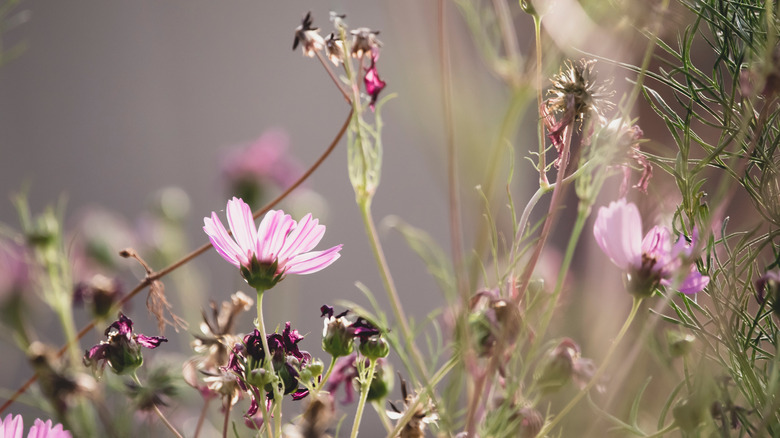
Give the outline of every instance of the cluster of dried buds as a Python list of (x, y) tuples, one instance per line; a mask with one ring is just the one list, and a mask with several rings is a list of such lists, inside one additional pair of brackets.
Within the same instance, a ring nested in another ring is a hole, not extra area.
[(386, 84), (379, 76), (377, 69), (377, 63), (382, 45), (377, 36), (379, 32), (365, 27), (361, 27), (350, 31), (351, 41), (347, 41), (347, 31), (344, 23), (345, 15), (341, 15), (331, 12), (331, 18), (337, 30), (329, 34), (326, 39), (319, 34), (319, 27), (314, 27), (310, 11), (304, 18), (301, 25), (296, 28), (293, 46), (294, 51), (299, 45), (304, 55), (311, 57), (317, 56), (321, 57), (323, 52), (332, 63), (337, 67), (349, 62), (348, 55), (358, 60), (365, 91), (369, 98), (369, 106), (374, 109), (379, 95)]

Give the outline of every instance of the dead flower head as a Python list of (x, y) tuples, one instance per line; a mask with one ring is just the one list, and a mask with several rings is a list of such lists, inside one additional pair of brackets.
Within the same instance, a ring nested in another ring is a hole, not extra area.
[(313, 26), (313, 19), (311, 16), (311, 12), (308, 12), (304, 18), (301, 25), (296, 28), (295, 33), (295, 37), (293, 45), (293, 50), (297, 49), (298, 45), (300, 44), (304, 55), (311, 57), (315, 56), (315, 52), (322, 50), (325, 46), (325, 40), (319, 33), (319, 28)]
[(546, 102), (547, 109), (554, 114), (560, 113), (564, 114), (564, 118), (582, 123), (585, 117), (592, 113), (601, 116), (614, 105), (608, 100), (613, 94), (607, 87), (609, 82), (598, 82), (593, 68), (596, 60), (582, 60), (575, 62), (567, 61), (562, 69), (551, 80), (551, 87), (548, 91), (549, 96)]
[(403, 399), (403, 410), (398, 409), (396, 405), (389, 401), (391, 409), (386, 412), (390, 419), (399, 420), (406, 416), (410, 409), (414, 410), (411, 416), (401, 430), (397, 438), (421, 438), (425, 436), (425, 429), (427, 424), (435, 423), (438, 419), (438, 415), (433, 407), (428, 403), (424, 406), (414, 406), (417, 398), (417, 394), (410, 394), (408, 391), (406, 381), (401, 377), (399, 372), (399, 377), (401, 384), (401, 388)]

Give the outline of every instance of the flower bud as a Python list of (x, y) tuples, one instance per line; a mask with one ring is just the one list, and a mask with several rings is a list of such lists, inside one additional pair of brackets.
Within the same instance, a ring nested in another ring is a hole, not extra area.
[(370, 384), (367, 396), (367, 401), (375, 401), (382, 400), (387, 396), (394, 386), (394, 375), (392, 367), (386, 360), (378, 358), (374, 376)]
[(688, 399), (684, 399), (675, 406), (672, 411), (673, 417), (677, 425), (684, 431), (688, 433), (695, 431), (704, 419), (704, 411), (702, 407)]
[(367, 358), (374, 360), (386, 357), (389, 353), (389, 346), (386, 340), (379, 335), (375, 335), (361, 341), (359, 348), (360, 353)]
[(256, 387), (262, 388), (269, 384), (273, 381), (273, 377), (263, 368), (248, 370), (246, 378), (247, 382)]
[(556, 391), (568, 383), (572, 378), (574, 371), (574, 366), (575, 358), (579, 357), (579, 346), (570, 339), (564, 339), (560, 344), (547, 354), (546, 358), (537, 371), (535, 378), (537, 386), (544, 392), (552, 392)]
[(689, 334), (685, 334), (674, 331), (667, 331), (666, 335), (670, 353), (672, 357), (680, 357), (686, 355), (692, 349), (695, 339), (694, 335)]
[(353, 343), (353, 333), (349, 326), (348, 321), (342, 317), (329, 317), (324, 320), (324, 325), (322, 345), (323, 350), (335, 358), (346, 356), (352, 353), (354, 348)]

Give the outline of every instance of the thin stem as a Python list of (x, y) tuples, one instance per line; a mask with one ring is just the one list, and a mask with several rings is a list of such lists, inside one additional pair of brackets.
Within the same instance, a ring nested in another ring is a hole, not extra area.
[(313, 399), (316, 399), (320, 391), (326, 384), (334, 368), (337, 359), (336, 357), (332, 357), (330, 364), (325, 374), (318, 384), (315, 391), (313, 395)]
[(570, 401), (550, 422), (546, 424), (537, 436), (543, 436), (549, 433), (553, 428), (582, 398), (593, 386), (597, 384), (607, 368), (612, 357), (617, 349), (617, 347), (627, 332), (637, 313), (642, 301), (642, 297), (634, 297), (631, 310), (623, 325), (606, 354), (601, 365), (593, 375), (591, 379)]
[[(418, 370), (423, 380), (427, 381), (427, 371), (421, 355), (414, 342), (413, 336), (396, 288), (379, 239), (370, 209), (370, 201), (359, 202), (360, 210), (372, 250), (378, 265), (381, 277), (391, 303), (392, 308), (401, 330), (401, 334)], [(415, 378), (416, 374), (412, 372), (412, 377)]]
[(560, 202), (564, 186), (564, 177), (565, 171), (568, 166), (572, 138), (574, 127), (572, 122), (565, 128), (564, 135), (563, 146), (560, 163), (556, 179), (556, 184), (551, 199), (547, 217), (546, 218), (535, 249), (524, 270), (519, 284), (518, 293), (518, 297), (523, 295), (530, 281), (531, 276), (555, 221), (558, 215)]
[(224, 422), (223, 420), (222, 436), (223, 438), (227, 438), (228, 428), (230, 416), (232, 406), (229, 402), (228, 405), (225, 409)]
[(348, 92), (344, 88), (342, 84), (338, 79), (333, 71), (327, 61), (319, 51), (315, 51), (316, 55), (320, 62), (323, 66), (331, 79), (337, 87), (348, 104), (352, 103)]
[[(542, 88), (542, 57), (541, 34), (541, 16), (534, 14), (533, 18), (534, 22), (536, 62), (536, 80), (537, 102), (537, 112), (541, 109), (543, 103)], [(539, 117), (537, 127), (539, 150), (538, 149), (539, 159), (538, 165), (540, 174), (539, 179), (540, 187), (545, 187), (548, 183), (546, 172), (546, 143), (544, 139), (544, 123), (542, 117)]]
[(358, 435), (359, 428), (366, 402), (369, 390), (369, 388), (374, 376), (377, 359), (369, 359), (370, 363), (367, 376), (361, 382), (361, 394), (353, 424), (352, 431), (350, 437), (352, 438), (356, 438)]
[[(205, 417), (209, 407), (212, 398), (205, 398), (203, 407), (200, 414), (196, 427), (193, 438), (198, 438), (201, 430), (204, 423)], [(229, 411), (229, 406), (228, 409)]]
[[(262, 303), (265, 290), (257, 289), (257, 314), (256, 327), (260, 332), (264, 355), (263, 367), (268, 374), (272, 379), (271, 385), (273, 389), (273, 402), (274, 408), (281, 404), (278, 387), (276, 380), (275, 375), (271, 361), (271, 355), (267, 340), (267, 336), (263, 316)], [(269, 438), (273, 437), (267, 412), (264, 412), (264, 418)], [(276, 415), (274, 419), (275, 426), (276, 424), (279, 430), (275, 435), (281, 437), (280, 430), (280, 415)], [(262, 405), (262, 399), (257, 403)]]
[[(157, 415), (160, 419), (165, 425), (175, 436), (179, 438), (184, 438), (169, 421), (156, 404), (153, 404), (153, 409)], [(135, 372), (133, 372), (132, 377), (133, 379), (139, 387), (143, 387), (142, 383)]]
[(456, 280), (456, 284), (462, 299), (462, 303), (466, 303), (468, 299), (468, 290), (465, 277), (462, 237), (462, 228), (460, 220), (459, 185), (457, 167), (457, 152), (454, 140), (454, 128), (452, 108), (450, 57), (446, 34), (446, 21), (444, 9), (444, 0), (438, 0), (439, 36), (439, 60), (442, 80), (441, 81), (442, 105), (444, 116), (445, 139), (447, 156), (450, 237), (451, 243), (451, 254)]
[[(350, 110), (341, 128), (326, 150), (310, 168), (292, 185), (276, 198), (254, 213), (253, 218), (257, 218), (271, 209), (305, 181), (325, 160), (337, 146), (349, 126), (354, 110)], [(169, 266), (146, 277), (116, 304), (116, 308), (121, 308), (140, 292), (150, 286), (154, 280), (158, 280), (191, 261), (208, 250), (212, 245), (207, 243), (183, 257)], [(1, 415), (16, 399), (27, 391), (38, 378), (36, 373), (22, 385), (0, 408)], [(74, 340), (69, 341), (58, 350), (56, 357), (62, 357), (72, 345), (81, 339), (95, 327), (95, 321), (93, 320), (79, 331)]]

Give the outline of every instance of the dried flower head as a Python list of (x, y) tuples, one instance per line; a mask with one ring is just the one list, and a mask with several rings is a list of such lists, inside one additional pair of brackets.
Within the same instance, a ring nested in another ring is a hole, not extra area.
[(215, 302), (210, 303), (211, 314), (203, 313), (203, 321), (200, 326), (202, 334), (196, 335), (192, 345), (198, 355), (187, 361), (183, 367), (184, 380), (191, 386), (199, 390), (204, 397), (210, 397), (216, 395), (222, 396), (225, 403), (230, 405), (235, 404), (239, 397), (240, 393), (234, 374), (224, 369), (228, 364), (231, 350), (235, 344), (241, 342), (241, 337), (233, 333), (236, 318), (240, 313), (250, 309), (253, 304), (253, 300), (241, 292), (237, 292), (231, 296), (231, 301), (224, 301), (218, 309)]
[(301, 25), (296, 28), (295, 33), (295, 37), (293, 47), (294, 51), (300, 43), (304, 55), (311, 57), (315, 56), (315, 52), (322, 50), (325, 46), (325, 41), (319, 33), (319, 28), (312, 26), (313, 22), (313, 18), (311, 16), (311, 12), (308, 12), (304, 18)]
[[(425, 435), (425, 431), (427, 424), (437, 423), (438, 415), (432, 405), (429, 402), (427, 406), (417, 406), (408, 421), (401, 430), (398, 436), (400, 438), (423, 438)], [(406, 415), (407, 411), (413, 405), (416, 395), (409, 393), (406, 382), (399, 374), (403, 399), (404, 410), (399, 410), (397, 406), (391, 402), (389, 402), (391, 409), (387, 411), (387, 415), (390, 419), (399, 420)]]
[(342, 63), (345, 55), (344, 50), (344, 46), (343, 42), (340, 37), (337, 37), (332, 31), (328, 36), (325, 41), (326, 47), (326, 52), (328, 57), (333, 64), (337, 66)]
[[(569, 114), (563, 118), (573, 117), (574, 121), (582, 122), (587, 115), (592, 114), (603, 116), (605, 111), (609, 110), (613, 105), (608, 99), (613, 94), (607, 87), (608, 83), (597, 81), (596, 75), (593, 69), (596, 60), (586, 60), (582, 59), (576, 62), (566, 61), (565, 66), (551, 80), (551, 87), (548, 91), (549, 97), (546, 103), (547, 108), (554, 114)], [(570, 98), (573, 98), (573, 107), (571, 107)]]
[(356, 58), (361, 58), (366, 54), (374, 51), (378, 52), (382, 44), (376, 36), (381, 32), (372, 30), (366, 27), (362, 27), (352, 30), (353, 39), (351, 51), (352, 56)]

